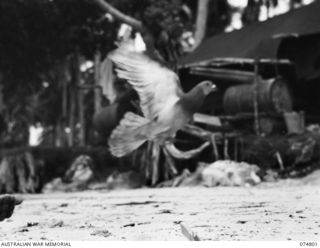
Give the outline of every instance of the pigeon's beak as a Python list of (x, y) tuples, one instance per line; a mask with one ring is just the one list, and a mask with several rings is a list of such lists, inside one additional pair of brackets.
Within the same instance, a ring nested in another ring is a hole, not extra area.
[(219, 90), (218, 89), (216, 85), (214, 83), (211, 87), (211, 92), (215, 92)]

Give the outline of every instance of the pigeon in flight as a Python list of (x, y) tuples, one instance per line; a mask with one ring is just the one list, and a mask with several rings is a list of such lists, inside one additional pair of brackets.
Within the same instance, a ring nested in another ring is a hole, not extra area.
[(137, 115), (131, 112), (127, 112), (117, 127), (113, 130), (108, 141), (109, 149), (113, 156), (118, 157), (124, 156), (135, 150), (148, 140), (152, 140), (158, 142), (161, 146), (166, 141), (175, 136), (176, 132), (180, 129), (192, 119), (194, 113), (198, 111), (207, 95), (215, 89), (215, 85), (210, 81), (204, 81), (200, 83), (187, 93), (183, 92), (177, 75), (167, 67), (152, 59), (143, 53), (134, 51), (127, 46), (123, 45), (111, 53), (109, 57), (115, 64), (118, 77), (126, 80), (134, 89), (138, 94), (140, 101), (140, 106), (144, 116)]

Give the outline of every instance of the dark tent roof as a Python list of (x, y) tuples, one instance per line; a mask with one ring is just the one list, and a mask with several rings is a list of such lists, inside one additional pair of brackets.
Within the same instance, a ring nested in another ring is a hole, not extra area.
[(275, 17), (263, 22), (258, 22), (239, 30), (214, 36), (205, 40), (195, 51), (184, 57), (179, 62), (180, 66), (186, 66), (200, 62), (206, 61), (215, 58), (253, 58), (257, 57), (262, 58), (277, 58), (277, 53), (281, 38), (291, 36), (299, 36), (320, 33), (320, 0), (316, 0), (314, 3)]

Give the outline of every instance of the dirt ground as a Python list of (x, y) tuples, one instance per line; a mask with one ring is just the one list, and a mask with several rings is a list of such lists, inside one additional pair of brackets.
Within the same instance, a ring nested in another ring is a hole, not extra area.
[(226, 187), (204, 188), (200, 187), (186, 188), (168, 188), (102, 191), (89, 191), (73, 193), (58, 193), (31, 195), (23, 195), (24, 202), (16, 208), (14, 215), (0, 224), (0, 240), (70, 240), (74, 241), (105, 240), (186, 240), (181, 231), (180, 222), (185, 225), (199, 236), (201, 240), (320, 240), (320, 183), (306, 183), (302, 180), (289, 180), (273, 183), (264, 183), (254, 187)]

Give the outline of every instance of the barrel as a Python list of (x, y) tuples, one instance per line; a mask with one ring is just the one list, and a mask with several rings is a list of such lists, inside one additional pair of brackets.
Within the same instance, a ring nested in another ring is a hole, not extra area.
[(247, 84), (232, 86), (227, 89), (224, 95), (223, 101), (223, 105), (225, 114), (229, 115), (233, 115), (239, 113), (252, 113), (254, 110), (254, 90), (257, 86), (257, 98), (258, 108), (259, 112), (270, 113), (281, 113), (288, 112), (292, 111), (293, 105), (293, 101), (292, 96), (288, 87), (285, 81), (281, 78), (271, 78), (273, 79), (259, 81), (257, 85), (253, 84)]

